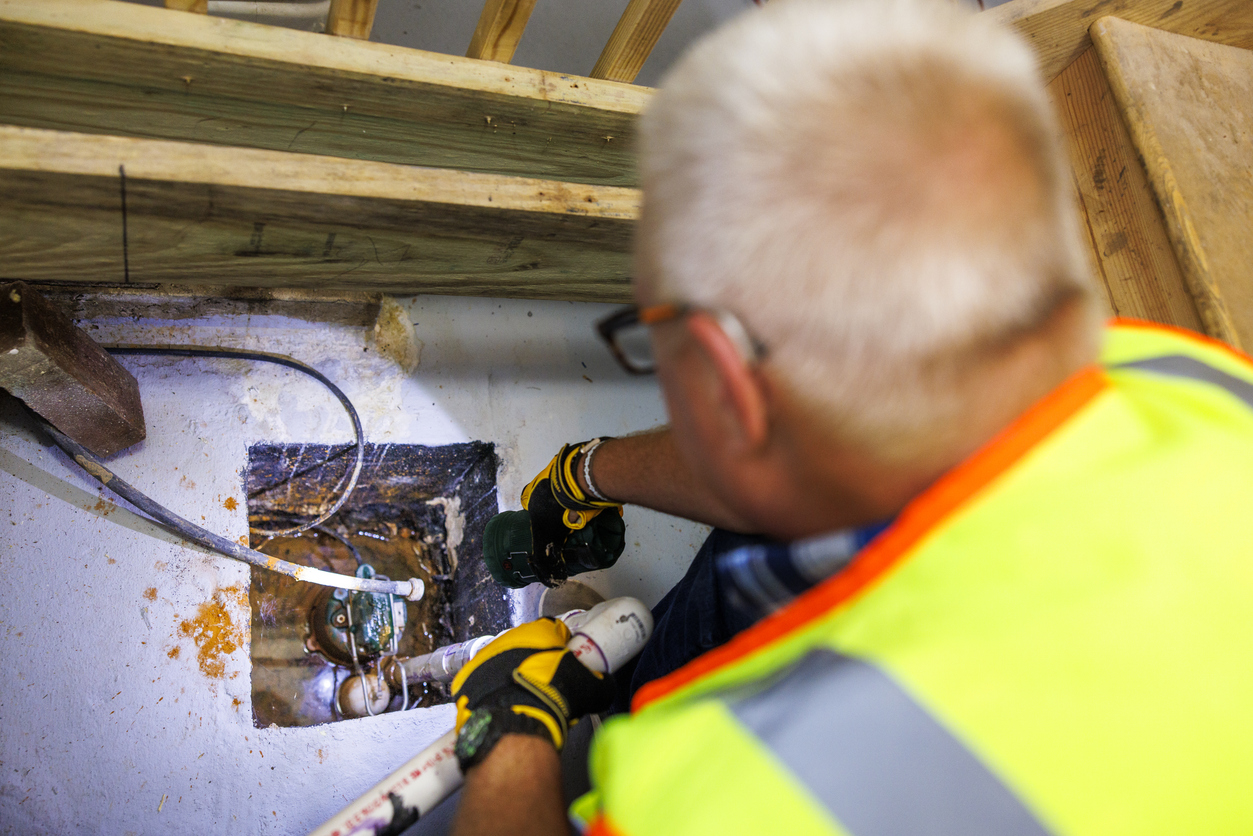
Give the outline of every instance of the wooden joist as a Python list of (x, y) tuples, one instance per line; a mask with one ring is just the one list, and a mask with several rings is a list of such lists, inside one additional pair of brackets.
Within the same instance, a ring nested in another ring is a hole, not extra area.
[(633, 155), (634, 122), (652, 91), (642, 88), (344, 38), (107, 0), (0, 0), (0, 122), (25, 126), (301, 152), (582, 183), (629, 186), (636, 182)]
[(1050, 81), (1091, 46), (1089, 28), (1100, 16), (1113, 16), (1171, 32), (1245, 48), (1253, 48), (1253, 3), (1248, 0), (1015, 0), (984, 13), (1015, 27), (1028, 39), (1036, 53), (1046, 81)]
[(629, 298), (629, 237), (638, 209), (638, 193), (632, 189), (581, 185), (291, 153), (0, 126), (0, 244), (6, 277), (33, 280), (128, 284), (172, 283), (261, 287), (275, 286), (408, 293), (416, 292), (616, 301)]
[(1168, 231), (1207, 332), (1237, 347), (1253, 347), (1253, 280), (1249, 274), (1253, 258), (1253, 52), (1173, 34), (1112, 18), (1102, 18), (1091, 28), (1096, 49), (1164, 214)]
[(377, 6), (378, 0), (331, 0), (327, 23), (327, 33), (334, 35), (369, 41)]
[(207, 14), (208, 10), (208, 0), (164, 0), (164, 7), (168, 9), (191, 12), (202, 14)]
[(631, 0), (591, 72), (593, 78), (633, 83), (679, 5), (680, 0)]
[(535, 6), (536, 0), (486, 0), (466, 54), (470, 58), (489, 60), (505, 63), (510, 63)]

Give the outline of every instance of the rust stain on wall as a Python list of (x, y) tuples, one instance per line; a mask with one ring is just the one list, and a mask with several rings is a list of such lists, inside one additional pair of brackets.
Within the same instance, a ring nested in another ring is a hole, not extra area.
[(223, 502), (224, 506), (227, 510), (234, 511), (238, 506), (237, 500), (233, 497), (229, 497)]
[(143, 596), (146, 600), (151, 601), (155, 601), (157, 595), (157, 591), (154, 587), (150, 587), (144, 591)]
[(218, 589), (211, 600), (201, 604), (194, 618), (181, 621), (179, 629), (181, 634), (192, 639), (198, 648), (198, 663), (203, 674), (210, 679), (224, 679), (226, 659), (246, 642), (245, 628), (235, 623), (227, 604), (239, 605), (240, 596), (246, 596), (246, 592), (239, 585)]

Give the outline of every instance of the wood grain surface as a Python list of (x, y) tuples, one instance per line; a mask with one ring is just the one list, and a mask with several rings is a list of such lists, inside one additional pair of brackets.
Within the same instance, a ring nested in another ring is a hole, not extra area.
[(652, 93), (649, 89), (356, 40), (108, 0), (0, 0), (0, 122), (34, 127), (232, 145), (606, 185), (633, 186), (635, 118)]
[(639, 207), (637, 191), (269, 151), (47, 131), (0, 126), (0, 254), (7, 277), (49, 281), (311, 287), (337, 290), (441, 293), (609, 301), (628, 299), (629, 239)]
[(1082, 218), (1089, 234), (1094, 266), (1112, 314), (1139, 318), (1202, 331), (1202, 326), (1167, 235), (1164, 220), (1118, 110), (1094, 50), (1090, 48), (1056, 78), (1048, 89), (1061, 119), (1074, 174)]
[(1046, 81), (1050, 81), (1091, 46), (1089, 27), (1101, 16), (1113, 16), (1174, 32), (1241, 47), (1253, 48), (1253, 3), (1248, 0), (1013, 0), (983, 13), (1014, 27), (1025, 36), (1036, 53)]
[(535, 5), (536, 0), (486, 0), (467, 51), (467, 57), (509, 63), (520, 41)]
[(376, 11), (378, 0), (332, 0), (327, 20), (327, 32), (333, 35), (368, 40), (370, 36)]
[(1207, 331), (1237, 346), (1253, 347), (1253, 51), (1168, 33), (1114, 18), (1102, 18), (1092, 28), (1098, 53), (1164, 214), (1174, 248)]
[(634, 81), (679, 5), (680, 0), (630, 0), (591, 73), (593, 78), (627, 82)]

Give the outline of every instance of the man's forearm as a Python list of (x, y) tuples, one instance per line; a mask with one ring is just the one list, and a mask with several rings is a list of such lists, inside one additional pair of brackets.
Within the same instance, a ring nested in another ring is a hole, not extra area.
[[(725, 506), (687, 466), (675, 447), (669, 430), (664, 428), (652, 432), (617, 438), (602, 444), (594, 453), (591, 466), (592, 480), (600, 492), (613, 500), (645, 507), (729, 530), (747, 532), (747, 526), (735, 513)], [(579, 467), (578, 479), (585, 490), (583, 475)]]
[(536, 737), (521, 735), (504, 736), (482, 763), (471, 769), (467, 776), (453, 829), (454, 836), (564, 836), (570, 831), (563, 806), (559, 755), (551, 743)]

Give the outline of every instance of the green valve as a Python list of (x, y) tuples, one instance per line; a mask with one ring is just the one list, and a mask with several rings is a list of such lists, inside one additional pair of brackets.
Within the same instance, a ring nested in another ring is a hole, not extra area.
[[(310, 628), (316, 647), (332, 662), (348, 666), (368, 662), (395, 650), (403, 633), (407, 617), (407, 607), (404, 599), (393, 595), (326, 588), (317, 599), (310, 613)], [(370, 564), (361, 564), (355, 576), (365, 579), (375, 578), (376, 574)]]

